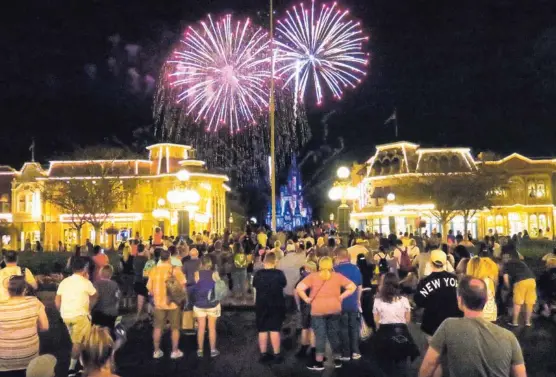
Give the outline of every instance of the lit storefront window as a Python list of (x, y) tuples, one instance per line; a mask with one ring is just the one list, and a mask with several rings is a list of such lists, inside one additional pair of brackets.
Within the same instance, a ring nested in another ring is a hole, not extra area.
[(496, 219), (495, 229), (498, 234), (505, 234), (504, 220), (503, 216), (499, 214), (500, 215), (497, 215), (495, 219)]
[(509, 213), (508, 215), (509, 223), (510, 235), (513, 235), (523, 231), (525, 227), (520, 215), (517, 213)]

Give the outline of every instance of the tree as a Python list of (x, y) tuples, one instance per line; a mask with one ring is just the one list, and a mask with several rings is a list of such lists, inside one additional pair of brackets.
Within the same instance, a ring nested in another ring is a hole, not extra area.
[(69, 160), (82, 161), (74, 164), (70, 163), (64, 166), (64, 176), (71, 177), (66, 180), (47, 180), (43, 189), (44, 200), (58, 207), (62, 211), (71, 215), (71, 222), (77, 231), (77, 242), (81, 245), (81, 229), (86, 222), (90, 223), (95, 230), (95, 243), (99, 242), (100, 232), (110, 213), (125, 205), (134, 194), (136, 185), (136, 179), (121, 179), (120, 176), (129, 175), (134, 168), (132, 160), (128, 162), (116, 161), (130, 155), (129, 150), (102, 146), (97, 146), (77, 150), (70, 156)]
[(447, 236), (449, 222), (460, 213), (464, 219), (464, 230), (466, 234), (469, 221), (479, 210), (490, 207), (496, 195), (506, 180), (504, 175), (495, 171), (486, 171), (480, 168), (472, 172), (457, 173), (426, 174), (414, 180), (399, 182), (396, 186), (396, 200), (420, 202), (430, 201), (436, 206), (430, 213), (438, 222), (441, 228), (443, 239)]

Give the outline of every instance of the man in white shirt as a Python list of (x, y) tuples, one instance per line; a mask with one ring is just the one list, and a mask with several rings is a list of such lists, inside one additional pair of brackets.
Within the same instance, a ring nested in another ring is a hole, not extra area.
[(62, 318), (68, 329), (72, 343), (71, 359), (69, 368), (68, 377), (73, 377), (78, 375), (77, 362), (80, 355), (82, 345), (91, 330), (90, 311), (97, 301), (98, 295), (96, 290), (88, 278), (88, 270), (86, 262), (83, 258), (73, 258), (72, 263), (72, 268), (73, 274), (61, 282), (58, 288), (55, 300), (56, 307), (60, 312)]

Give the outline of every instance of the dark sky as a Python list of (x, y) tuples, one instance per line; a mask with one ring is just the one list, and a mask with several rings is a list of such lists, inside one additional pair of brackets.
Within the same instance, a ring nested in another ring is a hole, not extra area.
[[(345, 137), (347, 155), (363, 159), (372, 154), (374, 144), (393, 141), (393, 128), (384, 128), (383, 123), (395, 106), (398, 110), (400, 138), (428, 145), (463, 145), (473, 147), (475, 152), (485, 149), (506, 153), (516, 151), (538, 156), (555, 155), (556, 83), (556, 14), (553, 0), (502, 1), (388, 0), (344, 0), (354, 16), (360, 18), (370, 36), (368, 49), (371, 55), (369, 74), (363, 85), (346, 95), (341, 103), (328, 102), (322, 110), (312, 110), (310, 118), (316, 144), (320, 143), (320, 119), (326, 111), (336, 110), (329, 120), (330, 138)], [(152, 125), (150, 95), (142, 88), (133, 92), (128, 74), (110, 75), (107, 70), (107, 59), (115, 54), (107, 37), (119, 33), (122, 45), (135, 44), (142, 46), (136, 71), (144, 78), (148, 74), (156, 79), (161, 62), (185, 25), (205, 16), (208, 11), (216, 14), (233, 10), (250, 16), (266, 7), (262, 0), (97, 0), (29, 0), (12, 2), (4, 11), (0, 44), (3, 55), (0, 61), (0, 134), (1, 162), (18, 166), (29, 156), (28, 147), (33, 136), (36, 140), (38, 157), (45, 161), (50, 156), (72, 148), (73, 144), (92, 144), (116, 138), (124, 143), (131, 143), (134, 128)], [(279, 0), (277, 6), (279, 14), (294, 2)], [(87, 75), (85, 65), (97, 67), (93, 78)]]

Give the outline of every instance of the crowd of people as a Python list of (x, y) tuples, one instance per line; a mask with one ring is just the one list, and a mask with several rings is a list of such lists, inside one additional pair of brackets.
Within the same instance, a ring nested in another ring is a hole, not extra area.
[[(159, 227), (147, 241), (137, 235), (119, 246), (120, 264), (112, 267), (100, 246), (86, 246), (70, 257), (67, 266), (72, 273), (61, 282), (56, 293), (55, 304), (69, 333), (72, 345), (68, 375), (113, 376), (115, 353), (126, 340), (118, 326), (118, 314), (125, 291), (134, 291), (137, 300), (136, 326), (152, 323), (153, 359), (163, 358), (166, 352), (161, 347), (162, 332), (169, 329), (171, 341), (170, 360), (183, 358), (179, 343), (183, 330), (197, 335), (197, 357), (218, 358), (216, 325), (222, 311), (221, 302), (228, 296), (234, 303), (254, 305), (261, 363), (282, 363), (281, 334), (285, 326), (301, 327), (297, 357), (307, 359), (307, 368), (314, 371), (325, 370), (327, 343), (332, 351), (331, 364), (336, 368), (362, 357), (360, 343), (371, 331), (370, 352), (363, 355), (375, 359), (384, 375), (405, 374), (409, 362), (421, 354), (407, 326), (417, 312), (428, 345), (419, 376), (442, 376), (443, 368), (448, 368), (450, 376), (526, 376), (525, 365), (519, 344), (513, 333), (496, 324), (509, 317), (508, 326), (532, 326), (532, 314), (540, 292), (540, 313), (552, 311), (556, 295), (556, 250), (545, 255), (546, 272), (538, 279), (519, 254), (516, 239), (502, 240), (492, 234), (479, 243), (450, 231), (443, 243), (441, 234), (414, 236), (410, 234), (390, 235), (353, 231), (342, 240), (335, 232), (314, 228), (293, 232), (270, 233), (265, 228), (248, 228), (214, 237), (205, 232), (181, 239), (164, 235)], [(32, 272), (17, 265), (17, 252), (7, 252), (4, 257), (5, 266), (0, 272), (0, 371), (28, 373), (32, 365), (52, 365), (51, 355), (38, 356), (39, 345), (38, 332), (48, 330), (49, 325), (43, 304), (28, 292), (38, 288)], [(126, 278), (117, 283), (111, 278), (115, 269)], [(447, 355), (447, 363), (440, 363), (442, 354)], [(299, 323), (290, 319), (299, 316)]]

